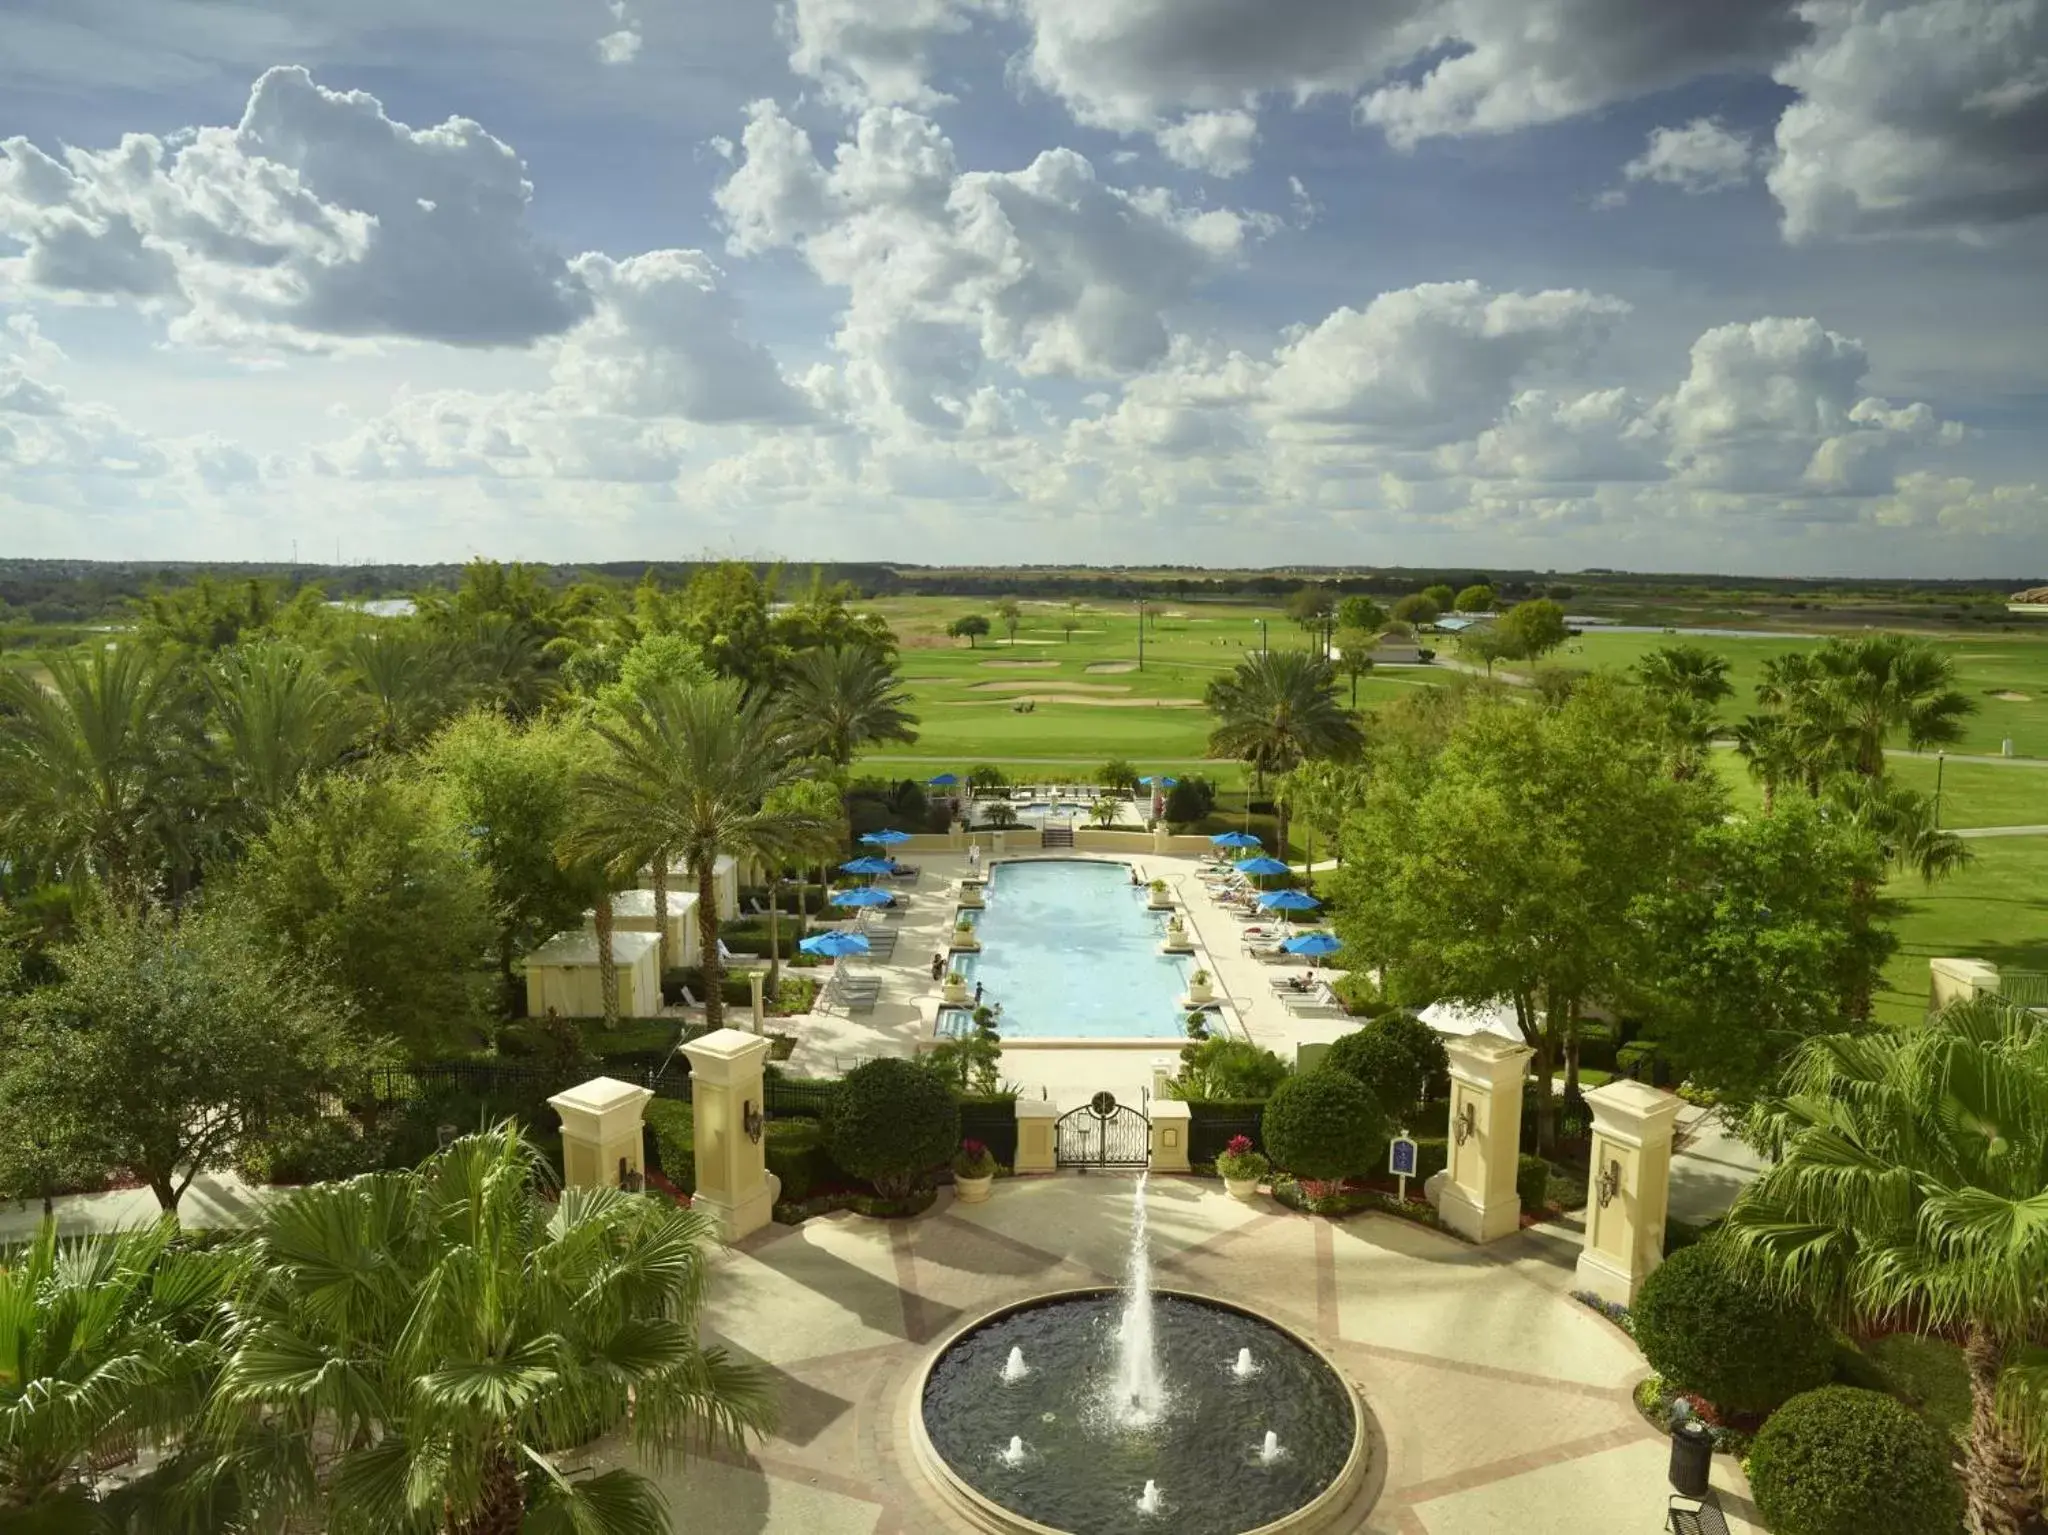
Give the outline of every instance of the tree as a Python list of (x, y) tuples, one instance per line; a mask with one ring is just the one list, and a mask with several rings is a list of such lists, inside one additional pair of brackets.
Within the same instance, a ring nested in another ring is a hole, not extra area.
[(616, 679), (597, 688), (594, 695), (601, 708), (615, 710), (626, 705), (627, 701), (661, 684), (685, 684), (711, 681), (717, 675), (696, 646), (677, 632), (656, 632), (642, 637), (620, 655)]
[(757, 687), (772, 685), (779, 677), (788, 653), (773, 640), (770, 616), (773, 593), (748, 564), (728, 561), (696, 571), (682, 596), (679, 629), (718, 674)]
[(1802, 1041), (1846, 1028), (1854, 998), (1868, 996), (1892, 941), (1863, 917), (1858, 902), (1882, 878), (1883, 864), (1873, 839), (1801, 797), (1765, 817), (1704, 821), (1695, 828), (1683, 875), (1643, 894), (1630, 921), (1643, 940), (1631, 1005), (1644, 1013), (1661, 1054), (1687, 1079), (1738, 1110), (1772, 1088)]
[(1513, 659), (1518, 653), (1516, 643), (1506, 631), (1494, 623), (1484, 623), (1464, 631), (1458, 638), (1459, 652), (1467, 663), (1483, 665), (1489, 679), (1497, 662), (1504, 659)]
[(827, 828), (813, 811), (763, 808), (773, 791), (795, 780), (801, 771), (784, 717), (730, 679), (707, 684), (657, 687), (641, 697), (637, 707), (594, 727), (607, 749), (581, 776), (578, 793), (585, 806), (584, 828), (571, 841), (607, 867), (621, 867), (648, 849), (664, 849), (690, 869), (697, 881), (696, 909), (706, 989), (706, 1020), (714, 1029), (722, 1024), (723, 1006), (715, 866), (722, 855), (765, 862), (782, 858)]
[(1004, 625), (1009, 643), (1014, 647), (1021, 620), (1021, 611), (1016, 599), (1009, 597), (1002, 597), (995, 603), (995, 610), (998, 620)]
[(181, 831), (178, 802), (189, 790), (196, 759), (196, 719), (173, 678), (136, 645), (43, 657), (47, 686), (20, 669), (0, 669), (0, 842), (21, 865), (81, 884), (98, 878), (118, 904), (137, 906), (159, 888), (176, 860)]
[(1181, 1068), (1168, 1085), (1174, 1099), (1190, 1101), (1237, 1100), (1266, 1100), (1290, 1074), (1289, 1066), (1273, 1052), (1253, 1043), (1220, 1035), (1210, 1035), (1185, 1045), (1180, 1052)]
[(1388, 616), (1380, 604), (1370, 597), (1361, 594), (1343, 597), (1336, 605), (1335, 615), (1339, 629), (1375, 634), (1384, 627)]
[[(1914, 873), (1929, 887), (1967, 865), (1974, 857), (1967, 843), (1936, 826), (1931, 798), (1889, 780), (1844, 773), (1830, 779), (1824, 804), (1826, 812), (1841, 824), (1867, 836), (1883, 865), (1895, 873)], [(1866, 874), (1852, 885), (1850, 915), (1859, 932), (1870, 933), (1881, 913), (1879, 884)], [(1871, 1010), (1871, 977), (1866, 975), (1848, 998), (1848, 1016), (1857, 1023), (1868, 1020)]]
[(813, 566), (810, 583), (803, 593), (770, 617), (770, 631), (774, 642), (790, 655), (813, 649), (853, 648), (870, 650), (883, 661), (893, 661), (897, 650), (896, 637), (882, 614), (855, 611), (852, 604), (858, 594), (849, 582), (826, 582), (822, 569)]
[(834, 1161), (854, 1176), (868, 1180), (886, 1198), (900, 1199), (910, 1195), (929, 1172), (950, 1157), (959, 1140), (959, 1113), (952, 1088), (939, 1074), (920, 1064), (894, 1057), (876, 1057), (856, 1066), (832, 1089), (825, 1117), (827, 1143)]
[(1069, 600), (1061, 610), (1060, 621), (1064, 641), (1070, 643), (1073, 632), (1081, 626), (1081, 615), (1079, 600)]
[(1793, 728), (1783, 715), (1775, 713), (1754, 713), (1744, 717), (1733, 729), (1736, 753), (1742, 757), (1749, 774), (1761, 788), (1763, 814), (1768, 817), (1774, 813), (1781, 788), (1786, 784), (1803, 782), (1805, 774), (1805, 764)]
[(267, 824), (306, 783), (336, 763), (354, 740), (359, 721), (353, 702), (305, 653), (287, 642), (271, 640), (225, 652), (209, 674), (217, 752), (229, 774), (228, 800), (255, 829)]
[(660, 1491), (638, 1472), (621, 1467), (571, 1481), (547, 1457), (624, 1429), (642, 1456), (661, 1466), (702, 1445), (740, 1446), (773, 1424), (764, 1374), (698, 1342), (716, 1232), (704, 1214), (613, 1188), (568, 1187), (544, 1198), (549, 1171), (538, 1149), (513, 1124), (458, 1140), (413, 1170), (305, 1187), (264, 1207), (251, 1279), (234, 1298), (228, 1323), (233, 1345), (216, 1391), (212, 1425), (224, 1476), (239, 1478), (250, 1528), (280, 1529), (299, 1521), (343, 1535), (490, 1535), (524, 1528), (653, 1535), (670, 1527)]
[(917, 740), (916, 718), (909, 710), (910, 699), (889, 661), (867, 649), (810, 650), (794, 657), (781, 703), (784, 725), (800, 753), (821, 755), (845, 768), (863, 751), (884, 743), (912, 744)]
[(1377, 641), (1375, 633), (1359, 628), (1343, 628), (1336, 633), (1334, 642), (1337, 650), (1336, 667), (1351, 681), (1350, 706), (1356, 710), (1358, 682), (1374, 670), (1374, 651)]
[(23, 1112), (43, 1113), (64, 1158), (126, 1168), (148, 1185), (165, 1212), (173, 1212), (195, 1176), (228, 1160), (245, 1125), (313, 1113), (315, 1095), (376, 1058), (376, 1052), (348, 1020), (343, 1001), (299, 968), (273, 960), (232, 915), (205, 910), (174, 925), (163, 915), (101, 915), (53, 954), (61, 977), (15, 1002), (0, 1055), (0, 1118)]
[(556, 932), (578, 924), (591, 896), (590, 881), (556, 855), (572, 817), (574, 767), (589, 738), (577, 719), (539, 720), (520, 726), (494, 712), (480, 710), (461, 717), (436, 737), (425, 755), (425, 765), (440, 788), (449, 823), (460, 829), (488, 883), (501, 983), (509, 1009), (516, 984), (515, 961)]
[(1562, 644), (1569, 634), (1562, 605), (1548, 599), (1535, 599), (1515, 604), (1496, 623), (1513, 646), (1512, 655), (1535, 661)]
[(1332, 588), (1320, 584), (1310, 583), (1302, 586), (1289, 596), (1284, 607), (1288, 618), (1307, 630), (1318, 627), (1335, 612), (1336, 595)]
[(479, 1019), (479, 964), (493, 942), (489, 876), (473, 856), (467, 829), (453, 824), (427, 778), (410, 772), (382, 771), (360, 776), (331, 774), (290, 803), (249, 847), (231, 882), (230, 897), (275, 962), (321, 978), (346, 1000), (368, 1028), (397, 1039), (417, 1058), (430, 1058), (472, 1042)]
[[(784, 861), (796, 863), (801, 874), (806, 866), (827, 864), (848, 842), (850, 833), (844, 799), (837, 785), (826, 779), (795, 777), (769, 791), (763, 799), (763, 814), (789, 829), (779, 856), (768, 862), (769, 913), (771, 961), (768, 985), (770, 995), (779, 995), (781, 946), (779, 936), (779, 872)], [(798, 927), (800, 933), (807, 920), (801, 877), (799, 881)]]
[[(1257, 777), (1289, 773), (1303, 761), (1319, 757), (1342, 757), (1354, 754), (1364, 740), (1358, 724), (1336, 698), (1333, 670), (1328, 662), (1308, 651), (1278, 651), (1245, 656), (1233, 673), (1211, 680), (1204, 699), (1216, 721), (1208, 741), (1209, 755), (1243, 760)], [(1284, 816), (1277, 832), (1284, 851), (1286, 832)]]
[(1439, 604), (1427, 594), (1415, 593), (1402, 597), (1394, 603), (1391, 615), (1394, 620), (1414, 626), (1425, 626), (1435, 622), (1442, 610)]
[(1974, 1404), (1962, 1457), (1969, 1527), (1986, 1535), (2016, 1535), (2039, 1510), (2041, 1481), (2027, 1461), (2048, 1449), (2048, 1224), (2039, 1217), (2048, 1151), (2048, 1023), (2035, 1013), (1987, 997), (1954, 1004), (1921, 1026), (1813, 1038), (1802, 1047), (1778, 1095), (1757, 1111), (1749, 1130), (1775, 1157), (1729, 1212), (1721, 1237), (1752, 1275), (1845, 1325), (1881, 1325), (1961, 1336)]
[(193, 1250), (174, 1246), (178, 1224), (167, 1217), (151, 1227), (59, 1243), (54, 1222), (45, 1222), (24, 1249), (0, 1257), (0, 1316), (8, 1319), (5, 1341), (0, 1344), (0, 1523), (11, 1529), (62, 1531), (124, 1526), (111, 1507), (93, 1507), (91, 1461), (100, 1449), (130, 1439), (159, 1448), (168, 1463), (198, 1415), (219, 1357), (218, 1310), (243, 1265), (234, 1249)]
[(1637, 679), (1661, 716), (1674, 778), (1695, 777), (1704, 765), (1718, 721), (1715, 709), (1734, 691), (1728, 680), (1729, 660), (1698, 645), (1682, 644), (1659, 647), (1646, 653), (1634, 668)]
[(1478, 613), (1492, 611), (1495, 601), (1495, 589), (1489, 584), (1472, 584), (1460, 590), (1451, 604), (1454, 611), (1461, 613)]
[(969, 639), (970, 649), (975, 648), (977, 638), (991, 633), (991, 622), (985, 615), (974, 613), (960, 616), (947, 626), (946, 633), (953, 638), (965, 637)]
[(1340, 1071), (1316, 1070), (1290, 1077), (1274, 1089), (1263, 1113), (1262, 1132), (1266, 1150), (1274, 1163), (1302, 1180), (1337, 1181), (1371, 1171), (1390, 1139), (1390, 1130), (1380, 1105), (1363, 1085)]
[(1850, 768), (1869, 778), (1883, 775), (1885, 742), (1901, 735), (1909, 750), (1956, 744), (1963, 736), (1963, 720), (1976, 709), (1975, 701), (1954, 686), (1954, 664), (1925, 640), (1901, 634), (1879, 633), (1831, 640), (1816, 653), (1817, 683), (1828, 696), (1839, 721)]
[(386, 752), (408, 752), (468, 705), (470, 698), (463, 657), (454, 644), (416, 619), (383, 621), (358, 628), (335, 645), (330, 661), (337, 680), (358, 694), (368, 718), (370, 743)]
[(1454, 600), (1454, 592), (1452, 587), (1445, 583), (1435, 583), (1422, 589), (1420, 594), (1430, 600), (1440, 612), (1450, 609)]
[(1140, 776), (1132, 763), (1120, 758), (1107, 760), (1096, 770), (1095, 779), (1098, 784), (1110, 789), (1131, 792), (1137, 788)]
[(1409, 1012), (1391, 1012), (1369, 1022), (1364, 1027), (1335, 1039), (1317, 1068), (1340, 1071), (1360, 1082), (1372, 1095), (1387, 1119), (1398, 1127), (1406, 1123), (1415, 1112), (1431, 1084), (1442, 1082), (1449, 1069), (1448, 1055), (1440, 1035)]
[(1317, 837), (1341, 853), (1340, 837), (1343, 820), (1353, 803), (1363, 796), (1365, 770), (1360, 764), (1326, 759), (1304, 761), (1287, 775), (1279, 788), (1279, 798), (1287, 807), (1289, 819), (1309, 828), (1304, 847), (1304, 864), (1309, 866), (1309, 881), (1312, 885)]

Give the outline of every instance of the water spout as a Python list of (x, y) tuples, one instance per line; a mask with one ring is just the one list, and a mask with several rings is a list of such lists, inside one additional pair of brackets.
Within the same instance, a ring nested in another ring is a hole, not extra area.
[(1025, 1363), (1021, 1348), (1011, 1347), (1000, 1377), (1007, 1384), (1011, 1384), (1023, 1378), (1030, 1373)]
[(1146, 1427), (1157, 1421), (1164, 1411), (1164, 1393), (1156, 1355), (1149, 1250), (1146, 1223), (1146, 1175), (1141, 1173), (1136, 1181), (1131, 1234), (1124, 1290), (1124, 1302), (1118, 1333), (1118, 1367), (1112, 1394), (1112, 1408), (1118, 1421), (1127, 1427)]
[(1279, 1445), (1276, 1431), (1269, 1430), (1265, 1433), (1262, 1446), (1259, 1452), (1260, 1464), (1269, 1466), (1282, 1457), (1283, 1453)]
[(1243, 1347), (1239, 1351), (1231, 1372), (1239, 1379), (1248, 1378), (1257, 1372), (1258, 1368), (1248, 1347)]
[(1007, 1465), (1014, 1467), (1022, 1463), (1025, 1457), (1025, 1452), (1021, 1436), (1012, 1436), (1006, 1449), (1000, 1453), (1000, 1457)]
[(1137, 1503), (1137, 1509), (1142, 1514), (1152, 1515), (1162, 1512), (1162, 1504), (1156, 1481), (1149, 1479), (1145, 1482), (1143, 1492)]

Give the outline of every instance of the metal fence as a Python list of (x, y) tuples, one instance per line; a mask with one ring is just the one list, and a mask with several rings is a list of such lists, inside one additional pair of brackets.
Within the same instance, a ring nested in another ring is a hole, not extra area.
[(996, 1161), (1006, 1166), (1015, 1167), (1018, 1133), (1014, 1102), (1006, 1101), (962, 1103), (960, 1110), (960, 1138), (980, 1141), (986, 1145)]
[(1231, 1106), (1232, 1112), (1215, 1114), (1203, 1113), (1201, 1104), (1190, 1104), (1189, 1157), (1192, 1163), (1213, 1163), (1235, 1136), (1243, 1135), (1252, 1141), (1254, 1149), (1263, 1150), (1262, 1111), (1255, 1108), (1247, 1111), (1236, 1105)]

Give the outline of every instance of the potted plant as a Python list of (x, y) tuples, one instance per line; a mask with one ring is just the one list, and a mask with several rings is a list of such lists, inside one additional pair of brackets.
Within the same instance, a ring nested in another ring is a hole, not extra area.
[(973, 1139), (964, 1139), (953, 1157), (952, 1166), (956, 1199), (964, 1203), (984, 1202), (990, 1197), (997, 1166), (995, 1159), (984, 1143)]
[(943, 999), (945, 1003), (957, 1005), (967, 1003), (968, 995), (966, 979), (963, 973), (957, 969), (949, 969), (944, 978)]
[(957, 920), (952, 937), (952, 947), (957, 950), (978, 951), (980, 947), (973, 924), (964, 920)]
[(1189, 978), (1187, 1000), (1194, 1005), (1213, 1001), (1213, 983), (1211, 975), (1206, 969), (1198, 968)]
[(1254, 1148), (1249, 1138), (1239, 1134), (1232, 1138), (1225, 1150), (1217, 1159), (1216, 1165), (1228, 1192), (1234, 1198), (1248, 1200), (1256, 1195), (1260, 1182), (1271, 1168), (1268, 1159)]
[(977, 910), (985, 907), (984, 887), (979, 880), (972, 882), (963, 881), (958, 900), (959, 907)]
[(1150, 883), (1148, 889), (1148, 906), (1156, 911), (1170, 909), (1172, 904), (1168, 886), (1164, 878), (1155, 878)]

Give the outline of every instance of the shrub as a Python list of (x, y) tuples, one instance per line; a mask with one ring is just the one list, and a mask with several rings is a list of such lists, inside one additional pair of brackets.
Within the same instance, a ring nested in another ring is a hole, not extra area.
[(1239, 1180), (1264, 1178), (1270, 1169), (1269, 1159), (1254, 1148), (1249, 1137), (1241, 1135), (1232, 1138), (1216, 1161), (1217, 1172), (1222, 1178)]
[(237, 1170), (250, 1182), (295, 1185), (349, 1178), (381, 1168), (387, 1153), (387, 1136), (380, 1128), (367, 1132), (351, 1117), (323, 1117), (279, 1125), (245, 1140), (236, 1154)]
[(656, 1098), (646, 1103), (643, 1110), (643, 1121), (654, 1131), (656, 1153), (663, 1176), (681, 1192), (692, 1193), (695, 1189), (694, 1164), (694, 1116), (691, 1104), (675, 1100)]
[(1423, 1099), (1425, 1091), (1448, 1073), (1448, 1053), (1438, 1034), (1411, 1014), (1393, 1011), (1334, 1041), (1319, 1067), (1341, 1071), (1356, 1079), (1372, 1093), (1387, 1116), (1399, 1122), (1413, 1113)]
[(1198, 822), (1208, 813), (1209, 803), (1200, 786), (1194, 780), (1182, 780), (1174, 785), (1167, 793), (1164, 804), (1164, 818), (1171, 826), (1187, 826)]
[(980, 1178), (992, 1176), (997, 1168), (996, 1160), (985, 1143), (971, 1138), (962, 1140), (952, 1159), (952, 1169), (956, 1178)]
[(1110, 790), (1134, 791), (1138, 785), (1139, 775), (1133, 764), (1123, 759), (1112, 759), (1103, 763), (1096, 771), (1096, 782)]
[(1289, 1077), (1288, 1065), (1272, 1052), (1252, 1043), (1212, 1034), (1182, 1047), (1182, 1067), (1170, 1086), (1175, 1098), (1187, 1101), (1218, 1099), (1250, 1100), (1267, 1098)]
[(831, 1095), (826, 1112), (826, 1143), (834, 1160), (854, 1176), (868, 1181), (886, 1198), (906, 1197), (928, 1171), (948, 1160), (959, 1138), (959, 1114), (951, 1087), (938, 1075), (904, 1059), (880, 1058), (860, 1064), (841, 1081)]
[(1007, 776), (1002, 769), (991, 764), (977, 764), (970, 768), (966, 775), (966, 781), (969, 787), (976, 790), (1005, 786), (1008, 781)]
[(1391, 1134), (1376, 1100), (1361, 1083), (1339, 1071), (1319, 1070), (1287, 1078), (1274, 1092), (1264, 1111), (1262, 1134), (1266, 1149), (1276, 1164), (1304, 1179), (1339, 1180), (1371, 1170), (1375, 1156), (1383, 1153)]
[(1759, 1290), (1725, 1268), (1712, 1244), (1687, 1247), (1670, 1256), (1645, 1282), (1633, 1306), (1637, 1339), (1650, 1365), (1678, 1390), (1699, 1395), (1724, 1412), (1765, 1413), (1795, 1394), (1823, 1384), (1832, 1378), (1834, 1351), (1830, 1331), (1811, 1313)]
[(1944, 1438), (1932, 1425), (1888, 1395), (1844, 1386), (1827, 1386), (1792, 1398), (1758, 1432), (1747, 1468), (1756, 1504), (1774, 1535), (1956, 1535), (1964, 1502)]
[(829, 1166), (823, 1148), (823, 1134), (817, 1121), (801, 1116), (768, 1121), (764, 1135), (764, 1160), (768, 1171), (776, 1175), (781, 1184), (780, 1201), (795, 1203), (808, 1198), (814, 1185), (826, 1176)]
[(1524, 1154), (1518, 1157), (1516, 1180), (1517, 1196), (1522, 1210), (1532, 1213), (1541, 1213), (1547, 1209), (1547, 1193), (1552, 1169), (1548, 1162), (1540, 1156)]

